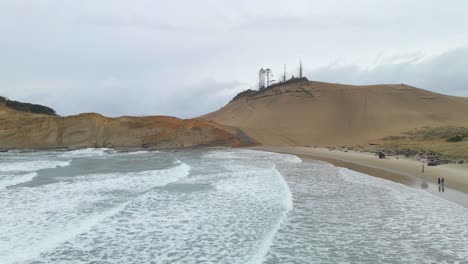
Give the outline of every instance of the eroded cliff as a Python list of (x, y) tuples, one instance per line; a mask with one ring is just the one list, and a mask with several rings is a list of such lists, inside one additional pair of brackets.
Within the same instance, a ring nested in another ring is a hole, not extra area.
[(89, 113), (63, 117), (22, 112), (0, 105), (0, 148), (68, 148), (91, 147), (137, 147), (170, 148), (202, 146), (240, 146), (254, 143), (240, 130), (199, 119), (189, 119), (185, 120), (173, 117), (162, 116), (109, 118), (95, 113)]

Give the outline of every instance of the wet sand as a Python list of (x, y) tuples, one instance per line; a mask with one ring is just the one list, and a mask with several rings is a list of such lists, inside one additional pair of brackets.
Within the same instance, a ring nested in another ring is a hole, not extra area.
[[(321, 148), (295, 147), (263, 146), (259, 146), (250, 148), (260, 150), (296, 155), (305, 161), (310, 160), (319, 160), (327, 162), (339, 167), (343, 167), (352, 170), (406, 185), (414, 188), (423, 190), (443, 199), (456, 203), (468, 209), (468, 166), (455, 164), (432, 167), (425, 166), (424, 173), (422, 173), (422, 163), (418, 161), (399, 157), (393, 157), (386, 159), (380, 159), (371, 153), (351, 151), (347, 152), (335, 150), (331, 151)], [(437, 178), (440, 175), (445, 177), (445, 183), (443, 188), (438, 185)]]

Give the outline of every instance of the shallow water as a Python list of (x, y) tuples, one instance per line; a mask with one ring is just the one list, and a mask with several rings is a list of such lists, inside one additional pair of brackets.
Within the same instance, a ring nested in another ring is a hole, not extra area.
[(398, 184), (332, 166), (322, 162), (304, 163), (295, 156), (248, 150), (221, 149), (122, 153), (107, 149), (85, 149), (69, 152), (0, 153), (0, 263), (431, 263), (464, 263), (468, 258), (468, 210), (426, 193)]

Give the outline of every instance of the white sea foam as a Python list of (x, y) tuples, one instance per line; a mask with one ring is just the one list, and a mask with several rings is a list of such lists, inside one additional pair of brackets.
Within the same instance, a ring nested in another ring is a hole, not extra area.
[[(128, 152), (124, 152), (124, 154), (129, 155), (137, 155), (150, 153), (150, 151), (146, 151), (140, 150), (141, 151)], [(159, 151), (154, 151), (151, 153), (156, 153)]]
[(254, 254), (251, 260), (251, 263), (263, 263), (268, 252), (273, 242), (274, 237), (280, 228), (283, 223), (285, 218), (287, 217), (287, 213), (293, 208), (293, 202), (292, 195), (288, 186), (286, 182), (280, 172), (277, 170), (275, 165), (274, 171), (279, 180), (279, 184), (281, 185), (282, 192), (284, 193), (284, 197), (283, 202), (285, 209), (281, 217), (279, 217), (277, 221), (273, 226), (270, 231), (266, 233), (262, 241), (258, 247), (256, 254)]
[(124, 209), (127, 203), (123, 203), (114, 207), (97, 213), (93, 213), (84, 217), (80, 217), (71, 220), (62, 227), (54, 230), (50, 233), (44, 234), (44, 236), (36, 241), (33, 241), (34, 244), (30, 245), (22, 245), (22, 248), (15, 252), (10, 252), (10, 254), (6, 256), (2, 260), (2, 256), (0, 254), (0, 260), (4, 261), (3, 263), (21, 263), (38, 256), (42, 253), (52, 250), (62, 243), (69, 240), (78, 235), (89, 231), (96, 225), (106, 219), (115, 215)]
[(288, 215), (288, 220), (277, 233), (266, 259), (265, 263), (288, 263), (292, 262), (305, 263), (388, 263), (461, 263), (468, 258), (468, 233), (467, 210), (444, 200), (438, 199), (424, 192), (415, 190), (402, 185), (345, 169), (305, 164), (299, 167), (283, 167), (278, 170), (285, 176), (294, 195), (295, 206)]
[[(59, 171), (43, 171), (37, 184), (0, 190), (0, 206), (2, 213), (0, 220), (0, 263), (23, 263), (27, 264), (68, 263), (245, 263), (461, 263), (468, 258), (468, 235), (467, 210), (400, 185), (320, 163), (301, 163), (278, 154), (228, 149), (212, 151), (162, 152), (153, 156), (149, 153), (126, 158), (116, 154), (90, 157)], [(77, 166), (83, 166), (89, 174), (76, 176)], [(121, 163), (134, 165), (132, 173)], [(184, 160), (171, 164), (177, 158)]]
[(277, 162), (298, 163), (302, 163), (302, 159), (294, 155), (286, 154), (281, 154), (277, 153), (258, 150), (243, 149), (235, 150), (224, 150), (212, 151), (204, 155), (204, 157), (209, 158), (215, 159), (230, 160), (237, 160), (250, 159), (253, 161), (262, 161)]
[(191, 167), (185, 163), (177, 160), (176, 166), (170, 169), (162, 170), (154, 170), (137, 172), (127, 173), (92, 174), (74, 177), (74, 181), (81, 185), (86, 184), (87, 191), (94, 190), (98, 191), (117, 190), (129, 190), (142, 188), (145, 186), (150, 189), (156, 186), (162, 186), (180, 179), (189, 175)]
[(468, 210), (462, 206), (432, 194), (423, 190), (410, 187), (403, 184), (380, 178), (371, 176), (344, 168), (340, 168), (339, 171), (340, 175), (344, 180), (349, 182), (367, 185), (376, 188), (384, 188), (394, 193), (404, 192), (411, 189), (411, 193), (420, 193), (417, 195), (425, 196), (429, 199), (435, 199), (439, 200), (444, 203), (449, 204), (455, 207), (459, 207), (464, 210)]
[(0, 190), (1, 190), (7, 187), (12, 186), (30, 181), (35, 177), (37, 176), (37, 172), (31, 172), (33, 173), (16, 174), (12, 174), (0, 175)]
[(107, 154), (112, 149), (104, 148), (83, 148), (85, 149), (80, 149), (66, 152), (59, 156), (62, 158), (79, 158), (88, 157), (103, 156)]
[(0, 172), (32, 172), (44, 169), (69, 166), (71, 161), (48, 160), (35, 160), (34, 161), (30, 161), (8, 162), (4, 162), (0, 163)]
[[(290, 195), (282, 177), (274, 168), (274, 164), (268, 161), (254, 162), (254, 166), (249, 158), (223, 163), (207, 160), (196, 162), (197, 171), (202, 173), (179, 179), (176, 184), (150, 189), (130, 200), (126, 199), (127, 203), (124, 209), (92, 226), (89, 230), (74, 236), (52, 249), (46, 250), (37, 257), (31, 260), (31, 263), (87, 263), (91, 259), (97, 261), (104, 261), (112, 263), (148, 263), (152, 261), (161, 263), (197, 261), (211, 263), (255, 263), (265, 254), (278, 226), (291, 206)], [(86, 181), (94, 194), (93, 185), (111, 185), (110, 179), (114, 179), (113, 184), (131, 186), (130, 182), (120, 180), (126, 175), (97, 174), (77, 177), (73, 185)], [(103, 188), (99, 189), (100, 193), (115, 193), (112, 189)], [(134, 178), (144, 177), (148, 173), (133, 174)], [(189, 168), (180, 163), (177, 167), (182, 171)], [(130, 192), (125, 186), (119, 192)], [(244, 164), (244, 169), (239, 170), (239, 163)], [(213, 174), (209, 172), (214, 167)]]
[(103, 220), (113, 216), (123, 210), (128, 203), (141, 194), (158, 186), (163, 186), (189, 175), (190, 166), (179, 161), (173, 168), (132, 173), (100, 174), (78, 177), (74, 182), (60, 182), (32, 188), (17, 188), (0, 192), (0, 206), (3, 210), (0, 222), (0, 263), (11, 263), (22, 262), (37, 257), (44, 252), (52, 250), (61, 244), (84, 232), (87, 232)]

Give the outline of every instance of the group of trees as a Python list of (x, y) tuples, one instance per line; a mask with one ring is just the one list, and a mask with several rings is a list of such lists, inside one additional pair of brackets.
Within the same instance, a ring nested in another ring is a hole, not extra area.
[(275, 81), (271, 79), (272, 75), (273, 77), (271, 69), (267, 68), (268, 69), (261, 68), (258, 74), (258, 86), (259, 90), (263, 89), (269, 86), (270, 84), (271, 83)]
[[(261, 90), (267, 87), (276, 82), (276, 80), (272, 79), (273, 77), (272, 70), (268, 68), (264, 69), (265, 68), (261, 68), (259, 71), (258, 76), (258, 89)], [(286, 82), (287, 78), (286, 65), (284, 65), (284, 71), (281, 77), (280, 83), (282, 82)], [(300, 61), (299, 66), (298, 74), (299, 78), (303, 78), (303, 70), (302, 61)], [(293, 74), (291, 78), (291, 80), (295, 78)]]

